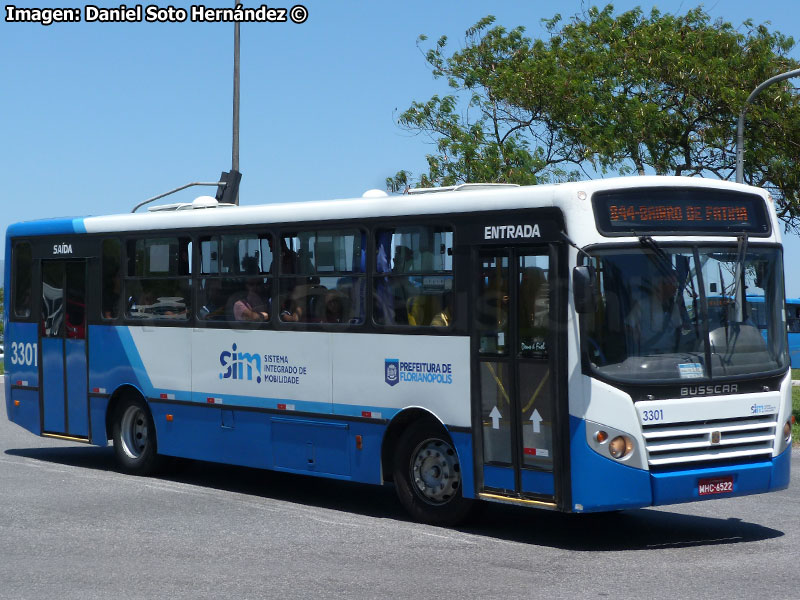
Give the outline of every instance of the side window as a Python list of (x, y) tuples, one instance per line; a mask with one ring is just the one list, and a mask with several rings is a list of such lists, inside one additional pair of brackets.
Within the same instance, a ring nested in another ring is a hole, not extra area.
[(14, 245), (13, 256), (13, 269), (14, 277), (13, 300), (13, 316), (20, 319), (25, 319), (29, 318), (31, 314), (32, 292), (32, 269), (33, 265), (32, 256), (32, 248), (29, 242), (22, 242)]
[(269, 234), (246, 233), (203, 237), (199, 239), (200, 259), (197, 318), (208, 322), (268, 322), (271, 317), (272, 280), (271, 276), (273, 259), (272, 238)]
[(281, 235), (279, 292), (280, 304), (280, 319), (285, 322), (345, 324), (360, 324), (364, 323), (365, 288), (366, 234), (360, 230), (305, 231), (287, 232)]
[(115, 319), (119, 317), (122, 285), (121, 258), (121, 242), (117, 239), (105, 239), (102, 243), (102, 288), (101, 307), (103, 319)]
[(191, 306), (190, 278), (191, 270), (191, 240), (187, 237), (165, 237), (130, 240), (127, 244), (127, 268), (124, 283), (124, 295), (126, 299), (125, 316), (130, 319), (152, 319), (170, 321), (188, 320)]
[(454, 301), (453, 260), (453, 233), (451, 228), (432, 226), (408, 226), (376, 231), (375, 275), (373, 289), (374, 320), (379, 324), (433, 327), (448, 327), (452, 325)]

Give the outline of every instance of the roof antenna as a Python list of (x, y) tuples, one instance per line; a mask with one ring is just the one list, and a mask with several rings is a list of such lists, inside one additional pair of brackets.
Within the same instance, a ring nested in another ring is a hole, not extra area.
[[(232, 167), (229, 172), (222, 172), (218, 182), (192, 182), (146, 200), (135, 206), (131, 212), (135, 213), (139, 208), (156, 200), (193, 186), (217, 186), (217, 191), (215, 197), (218, 202), (239, 205), (238, 190), (242, 175), (239, 171), (239, 121), (240, 77), (240, 25), (238, 21), (234, 23), (234, 65), (233, 88), (233, 114)], [(238, 6), (241, 1), (236, 1), (233, 5)]]

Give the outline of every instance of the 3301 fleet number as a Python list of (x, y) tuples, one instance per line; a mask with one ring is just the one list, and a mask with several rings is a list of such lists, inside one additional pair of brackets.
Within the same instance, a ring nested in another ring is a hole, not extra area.
[(12, 342), (10, 356), (11, 364), (16, 365), (31, 366), (38, 366), (38, 344), (34, 343), (24, 343)]
[(660, 421), (664, 419), (664, 414), (663, 409), (657, 409), (653, 410), (643, 410), (641, 414), (642, 416), (642, 421), (645, 422)]

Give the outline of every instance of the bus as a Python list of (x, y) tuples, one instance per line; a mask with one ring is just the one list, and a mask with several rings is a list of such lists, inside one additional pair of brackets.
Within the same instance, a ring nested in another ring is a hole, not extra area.
[[(475, 184), (332, 201), (234, 206), (204, 198), (143, 213), (34, 221), (10, 225), (6, 235), (5, 394), (8, 419), (37, 435), (103, 446), (111, 441), (121, 470), (139, 475), (157, 471), (164, 457), (178, 457), (381, 485), (391, 483), (413, 519), (436, 524), (457, 524), (481, 501), (582, 513), (664, 505), (774, 491), (788, 487), (791, 449), (791, 397), (780, 229), (769, 193), (753, 187), (704, 179), (647, 176), (533, 186)], [(761, 296), (767, 324), (763, 332), (750, 320), (746, 296)]]
[[(800, 368), (800, 299), (786, 298), (786, 319), (788, 346), (790, 358), (791, 368), (795, 369)], [(764, 296), (753, 296), (747, 295), (747, 301), (750, 315), (755, 324), (766, 334), (768, 323), (769, 313), (764, 309)]]

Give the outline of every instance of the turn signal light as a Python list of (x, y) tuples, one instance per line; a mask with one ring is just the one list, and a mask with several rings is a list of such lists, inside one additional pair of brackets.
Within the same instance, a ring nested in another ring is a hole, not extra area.
[(166, 421), (168, 422), (172, 422), (173, 420), (173, 415), (171, 414), (167, 414), (166, 417)]
[(792, 424), (793, 416), (792, 419), (788, 420), (787, 421), (784, 426), (783, 431), (785, 441), (787, 442), (791, 439), (792, 431)]
[(361, 450), (362, 450), (363, 446), (363, 440), (361, 435), (356, 435), (355, 437), (356, 449)]
[(603, 443), (608, 440), (608, 434), (604, 431), (599, 431), (595, 433), (595, 438), (597, 442), (602, 444)]
[(14, 406), (16, 407), (20, 406), (20, 401), (18, 400), (14, 400)]

